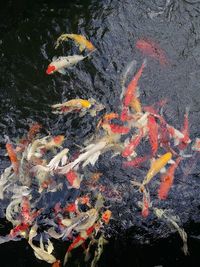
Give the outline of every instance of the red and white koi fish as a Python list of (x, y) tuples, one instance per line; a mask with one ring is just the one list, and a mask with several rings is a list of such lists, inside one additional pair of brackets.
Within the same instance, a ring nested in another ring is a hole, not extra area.
[(140, 142), (143, 137), (143, 129), (141, 128), (138, 134), (137, 134), (132, 138), (128, 144), (124, 149), (122, 152), (122, 156), (124, 157), (128, 157), (131, 156), (131, 155), (140, 143)]
[(158, 146), (158, 125), (154, 117), (155, 116), (149, 115), (148, 118), (148, 122), (147, 124), (149, 137), (149, 141), (151, 146), (152, 152), (152, 156), (155, 156), (156, 152), (157, 154)]
[(81, 179), (78, 174), (75, 170), (72, 169), (65, 174), (65, 175), (71, 187), (74, 188), (79, 189), (80, 187)]
[(141, 76), (146, 65), (146, 59), (145, 59), (142, 64), (140, 68), (129, 84), (126, 90), (124, 98), (123, 104), (128, 107), (133, 99), (136, 95), (136, 91), (138, 86), (138, 82)]
[(168, 63), (165, 52), (159, 47), (159, 45), (152, 41), (148, 40), (141, 39), (137, 41), (135, 47), (141, 51), (144, 55), (147, 55), (157, 60), (158, 60), (161, 65), (167, 65)]
[(127, 134), (130, 130), (130, 128), (125, 126), (122, 126), (114, 124), (109, 124), (109, 126), (111, 130), (112, 133), (117, 134)]
[(160, 188), (158, 190), (158, 195), (159, 199), (166, 199), (168, 195), (170, 189), (173, 183), (174, 179), (174, 175), (175, 171), (177, 168), (181, 160), (181, 157), (178, 157), (174, 164), (171, 165), (166, 173), (162, 175), (161, 180)]
[(167, 129), (170, 135), (170, 137), (174, 139), (174, 146), (177, 146), (181, 141), (184, 137), (184, 134), (183, 133), (172, 126), (168, 124), (166, 125), (167, 127)]
[(62, 74), (66, 74), (66, 72), (65, 68), (68, 68), (76, 64), (80, 61), (86, 58), (88, 55), (87, 56), (77, 55), (72, 55), (74, 56), (60, 57), (54, 57), (52, 62), (48, 65), (48, 67), (46, 71), (46, 74), (50, 75), (56, 72), (58, 72)]
[(78, 237), (76, 237), (72, 244), (68, 247), (67, 251), (64, 258), (64, 265), (65, 265), (68, 259), (69, 253), (74, 249), (78, 247), (84, 243), (90, 235), (94, 232), (95, 228), (96, 225), (94, 223), (94, 225), (90, 227), (86, 230), (81, 232)]

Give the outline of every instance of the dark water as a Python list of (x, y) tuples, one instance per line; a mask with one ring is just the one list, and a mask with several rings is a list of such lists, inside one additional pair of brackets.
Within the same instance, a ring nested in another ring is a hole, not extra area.
[[(164, 114), (170, 123), (180, 129), (186, 105), (190, 107), (190, 126), (192, 139), (198, 136), (200, 131), (200, 1), (151, 0), (135, 1), (131, 0), (83, 1), (8, 1), (1, 5), (0, 12), (1, 17), (0, 28), (1, 35), (0, 46), (1, 67), (0, 72), (0, 96), (1, 100), (0, 113), (0, 119), (1, 169), (6, 165), (4, 134), (8, 135), (12, 138), (23, 135), (28, 129), (28, 125), (34, 121), (42, 123), (44, 129), (55, 134), (66, 134), (71, 143), (79, 144), (92, 134), (99, 117), (93, 118), (87, 115), (81, 119), (70, 115), (61, 117), (51, 113), (51, 105), (77, 97), (89, 99), (91, 96), (106, 106), (106, 111), (119, 111), (121, 89), (120, 84), (120, 76), (127, 63), (134, 58), (141, 64), (143, 57), (140, 52), (135, 49), (135, 43), (138, 39), (147, 38), (154, 40), (165, 50), (170, 64), (165, 67), (160, 66), (158, 62), (150, 58), (140, 86), (142, 103), (150, 105), (161, 99), (168, 98), (168, 103), (164, 110)], [(151, 216), (146, 220), (142, 221), (138, 210), (134, 204), (134, 196), (127, 195), (126, 179), (133, 175), (131, 171), (121, 170), (120, 165), (117, 161), (109, 161), (109, 156), (105, 155), (96, 167), (112, 177), (104, 183), (117, 185), (122, 193), (124, 201), (117, 203), (114, 213), (116, 220), (110, 231), (113, 238), (98, 266), (120, 266), (125, 263), (129, 266), (195, 266), (195, 260), (200, 260), (197, 253), (200, 246), (200, 208), (199, 171), (198, 166), (194, 168), (189, 178), (184, 177), (182, 170), (168, 200), (159, 207), (164, 208), (172, 208), (180, 218), (189, 236), (189, 246), (190, 256), (185, 257), (181, 251), (181, 241), (164, 223), (156, 221), (155, 217)], [(65, 32), (82, 34), (88, 37), (97, 48), (97, 52), (89, 59), (81, 62), (64, 76), (58, 74), (47, 76), (45, 71), (53, 56), (68, 55), (75, 53), (77, 49), (67, 44), (55, 51), (53, 47), (55, 41), (60, 34)], [(0, 256), (7, 262), (2, 266), (48, 266), (48, 264), (36, 260), (31, 250), (24, 241), (0, 246)], [(60, 249), (62, 255), (63, 248), (59, 243)], [(129, 258), (132, 263), (127, 264)]]

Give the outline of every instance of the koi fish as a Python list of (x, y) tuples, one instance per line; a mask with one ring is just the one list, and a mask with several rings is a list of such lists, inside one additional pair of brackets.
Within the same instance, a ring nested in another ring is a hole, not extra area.
[(93, 232), (95, 229), (95, 225), (94, 225), (90, 227), (86, 230), (81, 232), (78, 237), (76, 237), (72, 244), (68, 247), (67, 251), (64, 258), (64, 265), (65, 265), (68, 259), (69, 253), (74, 249), (78, 247), (84, 243), (87, 239)]
[(132, 60), (125, 68), (122, 74), (121, 80), (120, 83), (122, 88), (122, 92), (120, 96), (120, 100), (122, 100), (123, 97), (125, 92), (125, 85), (127, 78), (130, 73), (130, 72), (134, 72), (136, 68), (137, 62), (136, 60)]
[(79, 176), (78, 177), (78, 173), (74, 170), (72, 169), (66, 173), (65, 176), (67, 179), (71, 187), (74, 188), (79, 189), (80, 187), (81, 180)]
[(86, 58), (88, 56), (76, 55), (72, 55), (74, 56), (61, 57), (63, 56), (56, 58), (58, 57), (53, 57), (52, 61), (48, 66), (47, 71), (46, 69), (46, 74), (48, 74), (49, 75), (55, 73), (53, 72), (58, 72), (62, 74), (66, 74), (66, 72), (65, 68), (68, 68), (76, 64), (80, 61)]
[(49, 141), (44, 144), (44, 148), (47, 150), (51, 150), (51, 149), (56, 147), (60, 147), (63, 142), (65, 138), (64, 135), (60, 135), (52, 137), (50, 141)]
[(92, 43), (85, 38), (85, 36), (76, 34), (62, 34), (57, 40), (56, 42), (55, 49), (59, 48), (58, 47), (62, 42), (67, 40), (70, 39), (74, 40), (79, 47), (80, 52), (81, 52), (85, 49), (89, 49), (87, 50), (92, 51), (96, 50), (96, 49)]
[(35, 136), (40, 130), (42, 127), (43, 126), (38, 123), (33, 123), (35, 124), (31, 125), (29, 130), (27, 136), (28, 141), (31, 142)]
[(138, 157), (133, 159), (134, 160), (128, 161), (123, 162), (123, 166), (126, 167), (136, 167), (136, 168), (140, 166), (143, 162), (144, 162), (149, 158), (146, 156), (142, 157)]
[(130, 107), (135, 110), (135, 112), (141, 113), (142, 111), (142, 107), (140, 101), (138, 97), (134, 97), (131, 101), (130, 103)]
[(74, 110), (87, 109), (91, 107), (91, 103), (87, 100), (81, 99), (73, 99), (71, 100), (70, 100), (61, 104), (55, 104), (51, 106), (54, 110), (53, 113), (57, 113), (61, 114), (64, 113), (68, 113)]
[(155, 116), (149, 115), (148, 118), (148, 122), (147, 124), (149, 137), (149, 141), (151, 146), (152, 152), (152, 156), (153, 156), (157, 153), (158, 147), (158, 126), (156, 121), (154, 117)]
[(152, 178), (168, 163), (171, 159), (172, 157), (172, 153), (170, 152), (168, 152), (166, 153), (159, 158), (152, 162), (151, 166), (145, 178), (144, 179), (142, 184), (143, 186), (149, 183)]
[(53, 263), (52, 266), (53, 267), (61, 267), (61, 261), (59, 260), (55, 260), (57, 261)]
[(18, 235), (22, 235), (25, 234), (25, 231), (26, 233), (29, 227), (29, 224), (25, 223), (22, 223), (16, 226), (12, 229), (10, 231), (9, 236), (12, 238), (14, 238), (18, 236)]
[(134, 151), (140, 143), (140, 142), (143, 137), (143, 131), (141, 128), (139, 134), (136, 134), (129, 143), (124, 149), (122, 152), (122, 157), (129, 157)]
[(106, 210), (102, 215), (102, 217), (101, 218), (104, 223), (108, 224), (110, 220), (112, 213), (110, 210)]
[(184, 122), (183, 127), (181, 131), (184, 136), (180, 141), (180, 142), (179, 146), (178, 146), (180, 150), (184, 150), (188, 145), (191, 141), (189, 135), (189, 118), (188, 120), (189, 112), (189, 108), (186, 108), (186, 113), (184, 115)]
[(194, 144), (192, 146), (192, 150), (200, 152), (200, 138), (196, 138)]
[(125, 106), (122, 108), (121, 116), (120, 114), (120, 120), (124, 122), (124, 121), (128, 121), (128, 120), (132, 119), (132, 116), (129, 115), (129, 108)]
[(161, 177), (161, 181), (160, 188), (158, 190), (158, 195), (159, 199), (166, 199), (168, 195), (170, 189), (173, 183), (174, 177), (174, 175), (175, 171), (179, 164), (181, 160), (181, 157), (179, 157), (175, 162), (175, 163), (170, 166), (166, 174), (165, 174)]
[(170, 135), (170, 137), (174, 139), (174, 145), (177, 146), (181, 141), (184, 137), (184, 134), (172, 126), (168, 124), (166, 125), (167, 127), (167, 129)]
[(148, 191), (144, 188), (143, 189), (143, 194), (142, 209), (142, 215), (145, 219), (149, 214), (150, 200), (150, 195)]
[(158, 60), (161, 65), (167, 65), (168, 63), (165, 52), (154, 42), (149, 40), (139, 39), (141, 40), (137, 40), (135, 47), (141, 51), (144, 55), (147, 55), (157, 60)]
[(7, 141), (6, 145), (6, 149), (12, 165), (13, 171), (14, 169), (15, 174), (18, 174), (19, 170), (19, 162), (17, 158), (17, 155), (14, 148), (13, 147), (10, 141), (9, 142), (9, 137), (6, 136)]
[(130, 130), (130, 128), (125, 126), (122, 126), (114, 124), (109, 124), (109, 126), (111, 130), (113, 133), (122, 134), (127, 134)]
[(124, 103), (124, 105), (128, 107), (130, 104), (132, 100), (135, 96), (138, 85), (138, 82), (142, 74), (144, 69), (146, 66), (146, 60), (145, 58), (140, 68), (129, 84), (126, 90), (123, 103)]
[(24, 223), (30, 223), (30, 222), (32, 218), (31, 214), (30, 211), (31, 213), (31, 208), (29, 199), (25, 196), (22, 198), (21, 209), (21, 213)]
[(98, 242), (96, 250), (95, 249), (94, 257), (91, 263), (91, 267), (96, 267), (99, 260), (103, 252), (103, 249), (104, 245), (108, 243), (108, 242), (103, 236), (102, 234), (98, 240)]
[(60, 160), (62, 165), (66, 164), (67, 160), (67, 156), (66, 156), (69, 150), (69, 149), (66, 148), (64, 149), (60, 152), (49, 162), (47, 166), (49, 169), (50, 170), (54, 170), (58, 168), (60, 162)]

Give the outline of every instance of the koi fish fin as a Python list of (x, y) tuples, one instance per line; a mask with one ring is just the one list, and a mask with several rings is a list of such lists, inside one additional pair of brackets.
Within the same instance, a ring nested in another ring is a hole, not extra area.
[(55, 55), (52, 59), (52, 61), (56, 61), (57, 59), (57, 57)]
[(58, 70), (58, 72), (64, 75), (66, 74), (66, 70), (63, 68), (62, 68)]
[(68, 260), (68, 259), (71, 255), (71, 253), (70, 252), (66, 252), (64, 259), (63, 265), (65, 266)]

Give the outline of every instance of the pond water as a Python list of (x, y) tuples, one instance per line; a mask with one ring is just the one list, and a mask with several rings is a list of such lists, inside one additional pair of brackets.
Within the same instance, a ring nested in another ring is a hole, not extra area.
[[(124, 69), (129, 62), (135, 59), (140, 65), (145, 57), (135, 48), (135, 44), (138, 39), (146, 38), (154, 41), (165, 51), (168, 62), (167, 66), (162, 66), (154, 58), (148, 58), (147, 66), (140, 84), (140, 99), (143, 104), (150, 105), (162, 99), (168, 100), (163, 112), (168, 121), (179, 129), (183, 122), (183, 118), (186, 106), (190, 108), (189, 118), (191, 139), (199, 136), (200, 126), (200, 1), (188, 0), (143, 0), (139, 1), (127, 0), (105, 0), (41, 1), (37, 0), (31, 1), (20, 0), (1, 3), (0, 12), (1, 16), (0, 29), (1, 34), (0, 47), (1, 66), (0, 71), (0, 96), (1, 100), (0, 111), (0, 140), (1, 148), (0, 157), (1, 171), (8, 165), (8, 159), (5, 155), (5, 134), (13, 139), (26, 133), (31, 122), (38, 122), (42, 124), (45, 133), (50, 132), (55, 135), (62, 134), (67, 136), (69, 145), (74, 144), (81, 145), (84, 140), (92, 135), (101, 114), (94, 118), (88, 115), (81, 118), (72, 115), (58, 116), (51, 112), (51, 105), (66, 101), (73, 98), (94, 98), (105, 106), (106, 112), (119, 112), (121, 88), (120, 79)], [(98, 266), (120, 266), (124, 263), (128, 266), (197, 266), (194, 262), (199, 259), (198, 255), (200, 227), (200, 218), (199, 169), (197, 163), (187, 179), (183, 176), (184, 170), (179, 171), (176, 184), (169, 198), (160, 207), (173, 209), (174, 213), (178, 215), (189, 236), (189, 244), (190, 256), (185, 257), (180, 249), (182, 244), (178, 236), (163, 223), (155, 221), (153, 216), (143, 221), (134, 203), (134, 197), (127, 194), (126, 178), (132, 175), (132, 171), (121, 169), (118, 161), (109, 161), (110, 155), (104, 155), (98, 164), (97, 168), (103, 170), (110, 179), (105, 180), (105, 184), (118, 185), (123, 196), (123, 201), (114, 203), (116, 207), (114, 212), (115, 220), (109, 231), (112, 238), (102, 259)], [(88, 59), (84, 60), (68, 71), (66, 75), (46, 75), (45, 71), (53, 56), (70, 55), (77, 52), (77, 48), (66, 43), (57, 50), (54, 49), (55, 40), (63, 33), (77, 33), (87, 36), (98, 50)], [(4, 267), (13, 266), (50, 266), (36, 260), (30, 248), (22, 241), (1, 245), (0, 250), (1, 259), (5, 261)], [(64, 250), (61, 243), (57, 245), (62, 256)], [(127, 263), (130, 258), (133, 264)]]

